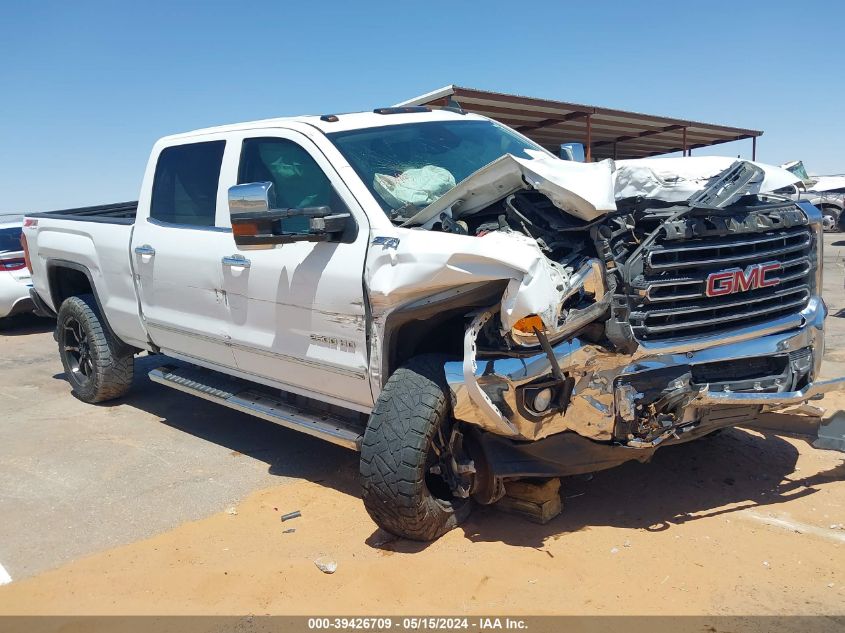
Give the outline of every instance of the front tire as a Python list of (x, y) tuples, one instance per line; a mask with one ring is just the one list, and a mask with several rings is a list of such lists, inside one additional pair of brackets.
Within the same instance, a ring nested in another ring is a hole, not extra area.
[(89, 294), (67, 298), (62, 304), (57, 315), (57, 337), (60, 355), (66, 376), (75, 394), (85, 403), (97, 403), (117, 398), (126, 394), (131, 386), (134, 373), (134, 354), (114, 336), (103, 322), (93, 296)]
[(422, 356), (413, 359), (391, 375), (379, 397), (365, 432), (361, 452), (360, 470), (364, 505), (369, 514), (379, 527), (397, 536), (420, 541), (432, 541), (459, 525), (471, 511), (471, 500), (453, 496), (436, 455), (447, 449), (453, 430), (449, 392), (445, 379), (442, 358), (435, 356)]

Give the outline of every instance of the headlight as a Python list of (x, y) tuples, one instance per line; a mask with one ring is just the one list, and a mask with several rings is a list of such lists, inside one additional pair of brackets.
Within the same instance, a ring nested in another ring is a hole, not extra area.
[(569, 279), (566, 287), (562, 289), (556, 300), (556, 327), (548, 327), (538, 315), (529, 315), (517, 321), (511, 331), (511, 337), (516, 344), (527, 347), (539, 345), (539, 341), (535, 333), (535, 328), (545, 334), (551, 342), (556, 342), (600, 316), (606, 306), (606, 289), (605, 268), (600, 260), (593, 258), (586, 261)]

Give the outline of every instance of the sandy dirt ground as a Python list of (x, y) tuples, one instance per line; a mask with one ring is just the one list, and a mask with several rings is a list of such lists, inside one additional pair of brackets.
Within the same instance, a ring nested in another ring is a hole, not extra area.
[[(710, 439), (661, 451), (650, 464), (632, 464), (585, 479), (564, 480), (565, 513), (544, 527), (488, 509), (476, 512), (466, 525), (430, 545), (392, 539), (374, 528), (354, 490), (326, 482), (302, 482), (253, 493), (236, 507), (150, 538), (78, 560), (55, 570), (0, 588), (0, 614), (183, 614), (187, 613), (252, 614), (401, 614), (405, 613), (524, 614), (841, 614), (845, 600), (845, 470), (842, 453), (814, 450), (804, 440), (735, 429)], [(313, 561), (326, 556), (338, 563), (333, 575), (322, 574)], [(302, 517), (281, 523), (280, 514), (301, 509)]]

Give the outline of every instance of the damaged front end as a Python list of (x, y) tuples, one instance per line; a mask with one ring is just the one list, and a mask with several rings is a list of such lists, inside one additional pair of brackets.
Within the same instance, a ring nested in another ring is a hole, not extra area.
[[(647, 460), (658, 446), (685, 441), (753, 419), (759, 412), (802, 402), (845, 385), (845, 379), (817, 382), (824, 346), (823, 324), (827, 309), (821, 298), (821, 214), (811, 205), (757, 195), (782, 186), (791, 176), (744, 161), (713, 160), (650, 161), (584, 166), (568, 181), (553, 178), (553, 162), (502, 160), (463, 182), (410, 221), (432, 231), (476, 239), (475, 244), (495, 244), (509, 276), (485, 263), (474, 270), (508, 282), (501, 298), (468, 313), (460, 357), (445, 364), (446, 380), (452, 392), (454, 417), (468, 425), (488, 478), (559, 476), (604, 469), (629, 460)], [(608, 191), (616, 193), (612, 209), (607, 208)], [(609, 174), (603, 192), (600, 168)], [(494, 172), (502, 185), (496, 197)]]

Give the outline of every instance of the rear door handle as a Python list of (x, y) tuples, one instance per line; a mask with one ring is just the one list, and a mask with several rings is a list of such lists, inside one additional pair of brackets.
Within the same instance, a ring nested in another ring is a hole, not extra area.
[(137, 255), (148, 256), (154, 256), (156, 252), (154, 248), (148, 244), (145, 244), (140, 246), (135, 247), (134, 251)]
[(234, 266), (246, 268), (250, 268), (251, 264), (250, 260), (239, 254), (228, 256), (223, 257), (221, 261), (226, 266)]

